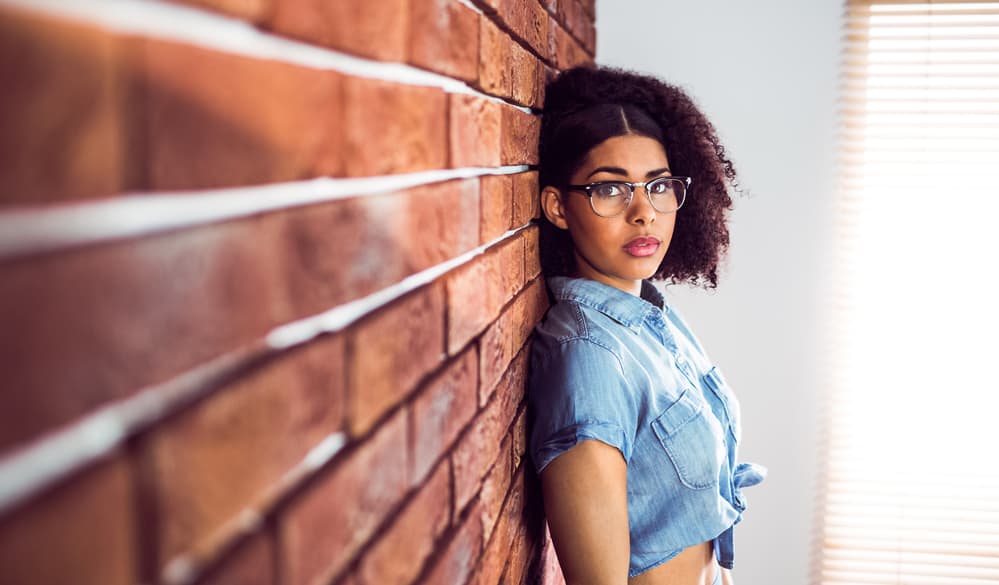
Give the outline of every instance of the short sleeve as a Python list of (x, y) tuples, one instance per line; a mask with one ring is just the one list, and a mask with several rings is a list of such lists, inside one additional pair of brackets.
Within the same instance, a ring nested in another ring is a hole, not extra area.
[(609, 349), (589, 339), (574, 339), (540, 350), (534, 349), (528, 395), (535, 416), (529, 446), (532, 459), (538, 473), (559, 456), (583, 440), (593, 439), (617, 448), (627, 463), (630, 459), (636, 430), (637, 412), (619, 357)]

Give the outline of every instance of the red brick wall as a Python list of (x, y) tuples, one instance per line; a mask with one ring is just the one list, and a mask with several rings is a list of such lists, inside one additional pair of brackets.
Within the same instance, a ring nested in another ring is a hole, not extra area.
[(95, 583), (339, 585), (557, 583), (562, 579), (544, 525), (537, 483), (526, 454), (524, 385), (530, 330), (547, 306), (537, 256), (536, 138), (544, 81), (558, 69), (591, 60), (595, 45), (593, 0), (201, 0), (116, 3), (113, 14), (103, 3), (0, 0), (0, 335), (0, 581), (11, 584)]

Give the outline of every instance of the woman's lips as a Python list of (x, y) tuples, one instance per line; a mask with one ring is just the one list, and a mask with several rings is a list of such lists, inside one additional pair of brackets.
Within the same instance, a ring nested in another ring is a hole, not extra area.
[(629, 254), (636, 257), (643, 257), (650, 256), (656, 253), (660, 245), (660, 239), (653, 237), (639, 237), (630, 241), (622, 247)]

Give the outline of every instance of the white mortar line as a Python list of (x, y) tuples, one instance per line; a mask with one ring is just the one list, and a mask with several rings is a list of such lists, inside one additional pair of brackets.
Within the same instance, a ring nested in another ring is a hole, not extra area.
[[(255, 502), (232, 517), (211, 536), (216, 540), (210, 548), (212, 552), (238, 545), (240, 540), (258, 530), (263, 523), (263, 519), (274, 505), (313, 476), (339, 453), (347, 443), (346, 433), (337, 432), (329, 435), (312, 447), (300, 462), (288, 471)], [(167, 563), (161, 573), (162, 582), (167, 585), (188, 585), (196, 581), (206, 569), (206, 565), (217, 559), (203, 557), (203, 551), (184, 553), (174, 558)]]
[(475, 12), (479, 14), (484, 14), (483, 10), (478, 6), (474, 4), (471, 0), (457, 0), (457, 2), (471, 9)]
[(221, 382), (261, 359), (271, 350), (259, 343), (255, 346), (236, 350), (204, 363), (164, 383), (140, 390), (128, 398), (110, 403), (85, 416), (80, 420), (57, 429), (0, 458), (0, 515), (48, 487), (102, 459), (121, 447), (128, 438), (174, 411), (204, 396)]
[(526, 171), (529, 167), (522, 165), (491, 168), (466, 168), (364, 178), (322, 178), (257, 186), (182, 192), (129, 193), (109, 198), (75, 203), (22, 207), (0, 212), (0, 259), (44, 252), (116, 239), (146, 235), (316, 203), (394, 192), (418, 186), (456, 179), (471, 178), (491, 174), (510, 174)]
[(263, 31), (237, 18), (163, 0), (0, 0), (0, 4), (98, 25), (112, 31), (183, 43), (243, 56), (270, 60), (322, 70), (334, 70), (351, 75), (413, 85), (439, 87), (450, 93), (470, 94), (509, 105), (529, 113), (530, 109), (478, 91), (462, 81), (401, 63), (370, 60)]
[(529, 224), (510, 230), (491, 241), (452, 259), (409, 276), (396, 283), (369, 295), (344, 304), (319, 314), (280, 326), (271, 331), (266, 338), (267, 346), (274, 349), (284, 350), (309, 341), (320, 335), (341, 331), (364, 316), (421, 287), (432, 282), (449, 271), (467, 263), (490, 248), (512, 237), (530, 225)]
[[(241, 372), (296, 346), (325, 334), (341, 330), (368, 314), (481, 255), (488, 249), (510, 239), (532, 224), (528, 223), (505, 233), (491, 241), (455, 258), (412, 275), (389, 287), (319, 314), (275, 328), (260, 341), (217, 357), (160, 384), (138, 390), (132, 396), (106, 405), (76, 421), (42, 436), (0, 457), (0, 515), (122, 447), (127, 440), (195, 401), (204, 399)], [(332, 458), (336, 451), (322, 450), (317, 454), (308, 456), (302, 465), (315, 467)]]

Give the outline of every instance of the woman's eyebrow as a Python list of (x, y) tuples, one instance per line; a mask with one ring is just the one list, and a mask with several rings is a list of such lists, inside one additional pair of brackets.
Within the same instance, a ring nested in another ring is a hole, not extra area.
[[(598, 173), (605, 172), (626, 177), (630, 174), (625, 169), (618, 167), (601, 166), (593, 170), (587, 177), (587, 179)], [(650, 178), (667, 173), (671, 173), (669, 167), (664, 167), (664, 168), (653, 170), (646, 173), (646, 178)]]
[(619, 175), (624, 176), (629, 176), (626, 170), (622, 168), (618, 167), (601, 166), (591, 171), (587, 177), (589, 178), (596, 174), (601, 172), (605, 172)]

